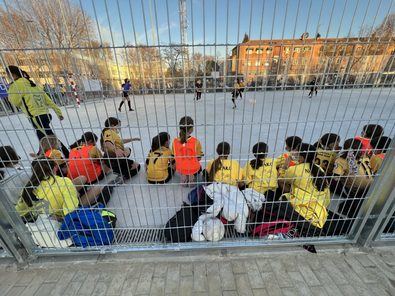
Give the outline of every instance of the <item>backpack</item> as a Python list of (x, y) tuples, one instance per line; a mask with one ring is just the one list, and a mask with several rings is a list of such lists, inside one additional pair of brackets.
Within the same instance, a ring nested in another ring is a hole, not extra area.
[(164, 237), (167, 242), (188, 242), (192, 241), (191, 235), (192, 233), (192, 229), (194, 225), (197, 221), (200, 215), (199, 211), (195, 208), (190, 206), (184, 205), (166, 224), (164, 231)]
[(115, 225), (116, 216), (112, 212), (105, 210), (103, 204), (98, 204), (98, 206), (94, 208), (86, 207), (81, 207), (70, 213), (65, 216), (62, 224), (57, 234), (60, 240), (71, 238), (75, 246), (85, 247), (92, 246), (110, 245), (114, 238), (114, 234), (113, 225)]
[(282, 220), (274, 220), (276, 221), (268, 222), (264, 222), (261, 224), (252, 229), (251, 234), (254, 237), (263, 237), (267, 236), (271, 234), (277, 235), (281, 234), (286, 235), (291, 233), (294, 228), (294, 226), (290, 221)]

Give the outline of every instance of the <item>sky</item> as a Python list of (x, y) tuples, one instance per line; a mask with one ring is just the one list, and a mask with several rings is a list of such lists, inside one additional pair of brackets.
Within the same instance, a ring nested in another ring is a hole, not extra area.
[[(187, 9), (187, 39), (189, 45), (194, 45), (193, 50), (204, 54), (215, 55), (229, 53), (234, 46), (242, 40), (245, 33), (249, 35), (250, 39), (276, 39), (299, 38), (303, 32), (308, 32), (312, 38), (319, 32), (322, 37), (335, 37), (358, 36), (361, 28), (371, 28), (380, 25), (388, 14), (395, 13), (395, 0), (185, 0)], [(151, 45), (164, 45), (180, 43), (180, 25), (179, 0), (59, 0), (69, 2), (80, 8), (93, 20), (95, 33), (99, 36), (102, 42), (107, 42), (114, 46), (134, 45), (138, 44)], [(32, 0), (17, 0), (21, 3)], [(5, 0), (0, 0), (1, 5)]]
[[(251, 39), (268, 39), (299, 38), (303, 32), (309, 32), (310, 36), (314, 36), (318, 32), (324, 37), (335, 37), (358, 36), (361, 27), (367, 28), (378, 26), (389, 13), (395, 13), (395, 1), (391, 0), (186, 0), (188, 27), (188, 44), (195, 45), (206, 44), (205, 51), (220, 50), (228, 44), (228, 51), (236, 44), (242, 40), (245, 33), (249, 35)], [(180, 22), (178, 0), (70, 0), (77, 5), (82, 7), (86, 13), (92, 17), (103, 41), (107, 41), (116, 46), (121, 46), (125, 44), (165, 45), (180, 42)], [(216, 48), (209, 46), (216, 44)], [(204, 50), (197, 47), (196, 50)]]

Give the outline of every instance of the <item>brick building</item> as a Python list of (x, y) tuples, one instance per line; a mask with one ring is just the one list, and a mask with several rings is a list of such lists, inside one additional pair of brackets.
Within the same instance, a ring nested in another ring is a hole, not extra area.
[(269, 85), (299, 85), (307, 82), (315, 76), (321, 84), (341, 84), (346, 83), (353, 84), (378, 83), (383, 80), (381, 74), (393, 59), (395, 48), (394, 40), (387, 38), (368, 37), (364, 38), (342, 38), (312, 39), (252, 40), (239, 44), (232, 49), (231, 60), (231, 74), (243, 78), (248, 82)]

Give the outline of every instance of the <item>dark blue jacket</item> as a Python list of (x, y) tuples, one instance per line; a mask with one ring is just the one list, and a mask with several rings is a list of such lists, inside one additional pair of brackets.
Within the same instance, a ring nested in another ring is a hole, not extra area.
[(115, 234), (107, 217), (103, 217), (101, 213), (104, 207), (103, 205), (99, 204), (99, 206), (95, 208), (85, 207), (81, 207), (70, 213), (65, 216), (62, 224), (57, 234), (60, 240), (71, 238), (76, 246), (80, 246), (84, 247), (93, 246), (109, 245), (113, 240)]

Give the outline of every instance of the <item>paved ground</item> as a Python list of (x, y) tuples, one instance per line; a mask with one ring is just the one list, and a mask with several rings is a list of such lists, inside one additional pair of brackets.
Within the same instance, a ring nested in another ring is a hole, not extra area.
[(267, 253), (256, 255), (234, 256), (180, 257), (168, 257), (165, 262), (163, 256), (156, 261), (138, 258), (115, 260), (98, 260), (80, 263), (62, 263), (58, 261), (50, 263), (36, 263), (18, 272), (15, 265), (0, 264), (0, 295), (40, 295), (158, 295), (233, 295), (332, 295), (336, 296), (347, 295), (376, 295), (380, 296), (395, 295), (395, 254), (393, 248), (366, 253), (351, 251), (344, 253), (335, 251), (310, 254), (304, 251), (288, 253)]
[[(180, 118), (187, 113), (195, 119), (195, 134), (202, 143), (205, 156), (202, 160), (202, 165), (215, 157), (215, 150), (217, 143), (226, 139), (232, 146), (232, 157), (244, 165), (251, 156), (251, 147), (258, 141), (268, 142), (270, 155), (276, 156), (283, 152), (285, 136), (299, 135), (307, 142), (313, 143), (324, 133), (331, 131), (339, 134), (343, 141), (360, 133), (362, 126), (367, 123), (379, 123), (384, 126), (386, 135), (393, 136), (395, 125), (395, 96), (390, 88), (342, 89), (319, 91), (318, 96), (308, 99), (306, 91), (288, 91), (248, 92), (243, 100), (237, 100), (238, 109), (233, 111), (229, 93), (212, 93), (204, 94), (200, 102), (193, 101), (193, 94), (176, 94), (135, 96), (133, 101), (136, 112), (124, 112), (119, 113), (116, 109), (121, 98), (111, 98), (83, 103), (80, 109), (70, 106), (62, 108), (66, 119), (61, 122), (54, 116), (53, 124), (59, 138), (65, 143), (71, 144), (85, 131), (93, 131), (99, 135), (105, 119), (109, 116), (118, 116), (122, 121), (122, 133), (124, 137), (140, 137), (143, 141), (127, 144), (133, 151), (133, 158), (143, 164), (149, 150), (152, 137), (161, 131), (168, 131), (174, 138), (177, 134), (177, 125)], [(180, 181), (177, 175), (169, 184), (157, 186), (147, 184), (144, 169), (138, 176), (115, 190), (109, 206), (118, 216), (118, 227), (161, 227), (178, 210), (190, 189), (178, 185)], [(36, 137), (26, 116), (20, 114), (0, 117), (0, 145), (11, 145), (15, 147), (27, 168), (30, 164), (29, 153), (34, 151), (38, 145)]]

